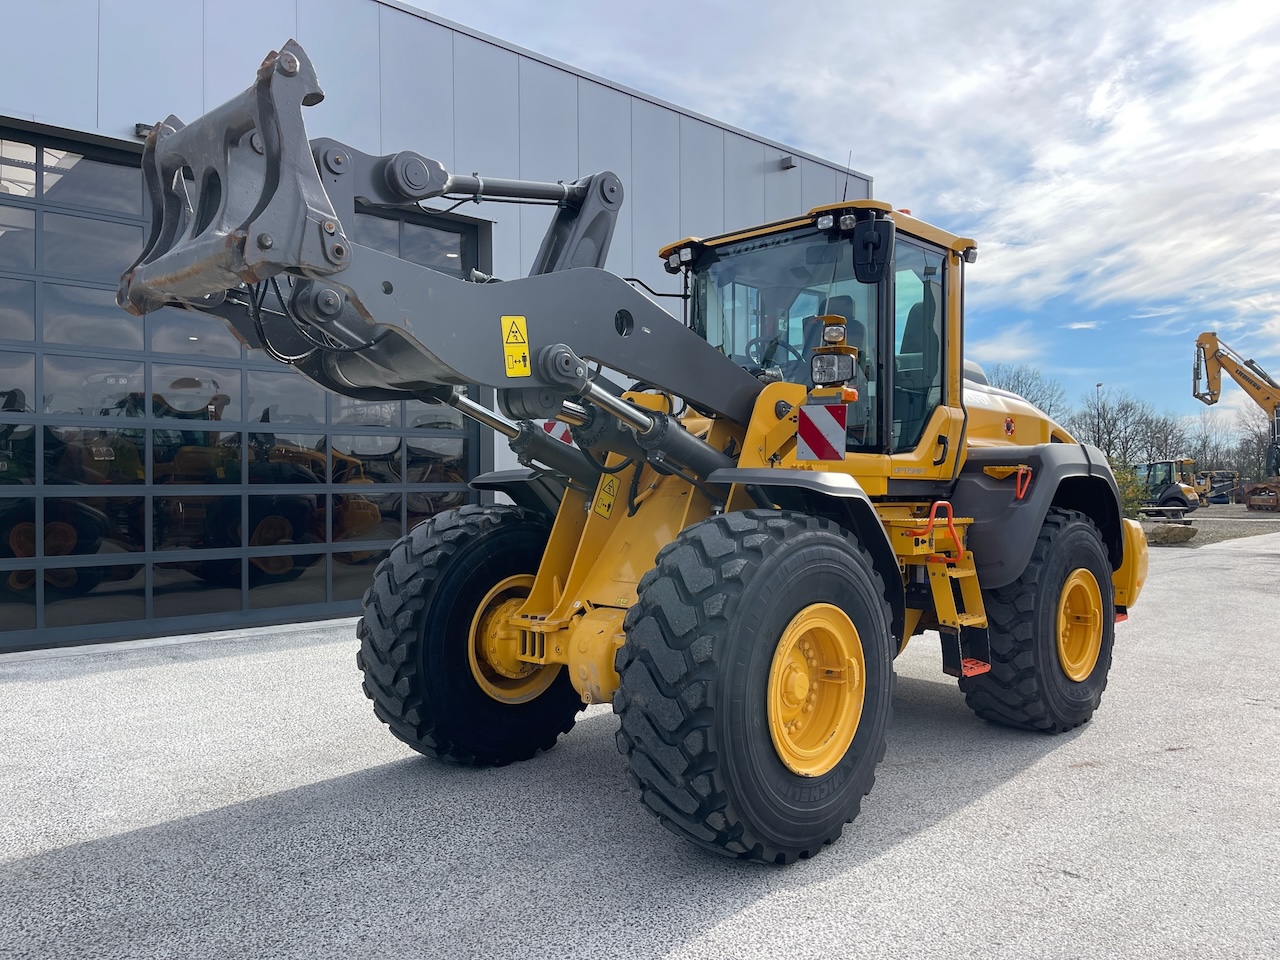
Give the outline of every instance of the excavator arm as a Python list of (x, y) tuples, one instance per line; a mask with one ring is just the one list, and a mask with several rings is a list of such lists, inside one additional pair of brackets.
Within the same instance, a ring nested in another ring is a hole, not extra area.
[(1272, 476), (1280, 474), (1280, 385), (1254, 360), (1245, 358), (1229, 346), (1218, 339), (1216, 332), (1204, 332), (1196, 340), (1193, 368), (1193, 396), (1210, 406), (1219, 401), (1223, 371), (1235, 380), (1269, 417), (1270, 441), (1267, 457), (1267, 473)]
[[(429, 398), (451, 403), (510, 437), (528, 436), (537, 459), (590, 485), (599, 471), (566, 448), (555, 452), (529, 430), (529, 420), (560, 417), (578, 425), (602, 412), (617, 420), (599, 434), (600, 450), (635, 454), (637, 445), (701, 477), (734, 461), (684, 432), (672, 417), (631, 405), (591, 373), (589, 360), (682, 398), (698, 410), (746, 425), (763, 384), (621, 278), (602, 269), (624, 193), (619, 178), (606, 171), (567, 184), (450, 175), (439, 162), (409, 151), (376, 158), (329, 139), (308, 140), (301, 110), (324, 99), (312, 62), (294, 40), (263, 61), (252, 87), (188, 126), (172, 116), (153, 127), (144, 147), (143, 171), (152, 202), (152, 227), (142, 254), (121, 278), (117, 302), (137, 315), (171, 304), (217, 313), (246, 338), (330, 390), (362, 399)], [(351, 239), (356, 207), (415, 209), (425, 199), (545, 201), (558, 206), (529, 277), (500, 282), (476, 272), (466, 281), (380, 252)], [(496, 387), (501, 408), (516, 423), (459, 398), (457, 388), (471, 383)]]

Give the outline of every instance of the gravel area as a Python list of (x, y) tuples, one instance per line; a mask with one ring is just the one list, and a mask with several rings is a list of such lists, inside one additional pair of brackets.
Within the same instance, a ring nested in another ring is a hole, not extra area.
[[(1241, 504), (1221, 504), (1199, 508), (1188, 516), (1196, 533), (1190, 541), (1179, 544), (1151, 544), (1164, 549), (1179, 549), (1194, 548), (1229, 540), (1280, 532), (1280, 513), (1250, 510)], [(1149, 534), (1156, 524), (1149, 521), (1142, 521), (1143, 529)]]

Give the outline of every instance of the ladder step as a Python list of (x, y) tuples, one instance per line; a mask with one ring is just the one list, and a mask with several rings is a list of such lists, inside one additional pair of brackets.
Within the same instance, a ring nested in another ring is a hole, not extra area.
[(988, 625), (985, 613), (959, 613), (957, 617), (958, 625), (964, 627), (985, 627)]
[(962, 676), (969, 677), (980, 675), (989, 672), (991, 668), (991, 663), (971, 658), (963, 658), (961, 664)]

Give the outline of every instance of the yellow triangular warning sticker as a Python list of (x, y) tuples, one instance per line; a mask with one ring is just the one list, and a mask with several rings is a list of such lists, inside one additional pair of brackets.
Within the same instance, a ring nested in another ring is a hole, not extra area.
[(522, 344), (527, 342), (526, 336), (517, 323), (513, 320), (509, 326), (504, 342), (508, 344)]
[(607, 478), (603, 488), (605, 493), (609, 495), (616, 495), (617, 489), (617, 482), (616, 478), (611, 477)]

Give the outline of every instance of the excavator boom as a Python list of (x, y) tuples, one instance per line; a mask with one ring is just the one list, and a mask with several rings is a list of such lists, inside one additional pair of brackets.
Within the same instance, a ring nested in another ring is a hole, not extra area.
[(1280, 475), (1280, 386), (1256, 361), (1246, 358), (1218, 339), (1216, 332), (1209, 331), (1201, 334), (1196, 341), (1193, 368), (1193, 396), (1210, 406), (1219, 401), (1222, 375), (1225, 370), (1268, 416), (1270, 435), (1266, 469), (1269, 476)]

